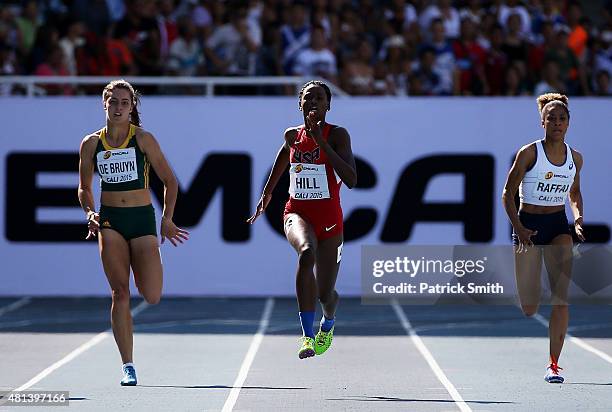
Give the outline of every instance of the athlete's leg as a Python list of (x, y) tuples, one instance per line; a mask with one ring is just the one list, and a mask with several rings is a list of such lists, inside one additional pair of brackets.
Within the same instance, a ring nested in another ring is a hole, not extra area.
[(149, 304), (157, 304), (161, 296), (163, 280), (163, 271), (157, 237), (151, 235), (147, 235), (132, 239), (129, 242), (130, 247), (131, 265), (134, 273), (135, 283), (140, 293)]
[(290, 244), (296, 251), (298, 255), (298, 266), (296, 276), (296, 289), (298, 304), (300, 312), (311, 311), (315, 311), (315, 307), (317, 292), (317, 287), (314, 275), (314, 269), (317, 247), (317, 242), (315, 234), (310, 224), (297, 214), (291, 213), (285, 217), (284, 227), (286, 236)]
[(132, 362), (133, 349), (132, 320), (130, 310), (130, 293), (129, 288), (130, 262), (129, 245), (122, 235), (114, 230), (108, 229), (103, 229), (98, 233), (100, 254), (104, 270), (111, 288), (112, 292), (111, 323), (114, 337), (120, 353), (123, 363)]
[(337, 235), (319, 242), (316, 257), (316, 279), (318, 290), (318, 299), (321, 304), (324, 316), (328, 319), (334, 318), (339, 298), (338, 294), (335, 288), (340, 262), (340, 255), (343, 242), (343, 235), (341, 233)]
[(552, 301), (552, 309), (549, 324), (550, 353), (552, 361), (557, 362), (559, 358), (563, 345), (569, 322), (568, 291), (571, 277), (572, 261), (572, 248), (573, 244), (571, 236), (567, 234), (557, 235), (552, 241), (551, 245), (546, 247), (544, 253), (544, 260), (547, 270), (550, 284)]
[(542, 252), (541, 248), (534, 246), (529, 248), (521, 253), (517, 253), (518, 246), (514, 246), (515, 255), (515, 273), (518, 293), (522, 311), (527, 316), (532, 316), (537, 313), (540, 301), (541, 293), (541, 282)]

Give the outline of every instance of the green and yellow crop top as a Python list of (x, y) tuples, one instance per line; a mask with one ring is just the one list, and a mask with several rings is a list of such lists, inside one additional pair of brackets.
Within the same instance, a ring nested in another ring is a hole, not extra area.
[(100, 177), (101, 187), (102, 191), (125, 191), (141, 189), (149, 187), (149, 175), (150, 164), (145, 155), (138, 146), (135, 136), (136, 132), (136, 125), (130, 124), (128, 135), (122, 144), (118, 147), (113, 147), (109, 145), (106, 139), (106, 128), (102, 129), (94, 156), (94, 161), (96, 169)]

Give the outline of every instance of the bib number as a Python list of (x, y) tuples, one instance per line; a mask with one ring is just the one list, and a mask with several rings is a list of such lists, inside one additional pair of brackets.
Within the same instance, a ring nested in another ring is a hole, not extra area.
[(545, 173), (541, 173), (534, 185), (532, 195), (533, 197), (541, 202), (545, 202), (555, 204), (564, 203), (571, 186), (568, 176), (556, 176), (551, 172), (547, 172)]
[(128, 182), (133, 181), (138, 179), (138, 175), (135, 148), (131, 148), (102, 151), (97, 154), (97, 163), (100, 176), (103, 182), (111, 184)]
[(313, 164), (291, 163), (290, 168), (290, 181), (289, 194), (293, 199), (302, 200), (317, 200), (330, 198), (326, 169), (324, 164)]

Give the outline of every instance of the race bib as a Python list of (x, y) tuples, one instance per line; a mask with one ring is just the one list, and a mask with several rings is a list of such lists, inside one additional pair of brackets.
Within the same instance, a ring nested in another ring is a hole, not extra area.
[(539, 201), (553, 204), (564, 203), (570, 189), (573, 176), (568, 176), (561, 174), (556, 174), (550, 171), (548, 172), (541, 172), (538, 177), (538, 178), (533, 187), (532, 197)]
[(313, 164), (291, 163), (290, 168), (290, 181), (289, 194), (293, 199), (304, 200), (311, 200), (326, 199), (330, 198), (327, 178), (326, 169), (324, 164)]
[(97, 158), (98, 171), (103, 182), (112, 184), (115, 183), (121, 183), (133, 181), (138, 179), (138, 175), (135, 148), (131, 147), (124, 149), (117, 149), (98, 152)]

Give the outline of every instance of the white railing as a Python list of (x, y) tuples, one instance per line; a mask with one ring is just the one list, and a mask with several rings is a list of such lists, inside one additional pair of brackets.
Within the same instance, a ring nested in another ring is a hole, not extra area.
[[(285, 85), (294, 86), (298, 91), (303, 84), (312, 79), (303, 77), (285, 76), (226, 77), (131, 77), (122, 77), (135, 86), (145, 85), (168, 86), (205, 86), (204, 96), (214, 96), (214, 89), (216, 85), (235, 86), (256, 86), (273, 85), (280, 86)], [(40, 85), (69, 85), (73, 86), (84, 85), (103, 85), (119, 77), (93, 76), (0, 76), (0, 86), (15, 85), (20, 85), (25, 88), (27, 96), (45, 95), (44, 90)], [(332, 93), (337, 96), (349, 96), (342, 89), (327, 81)]]

